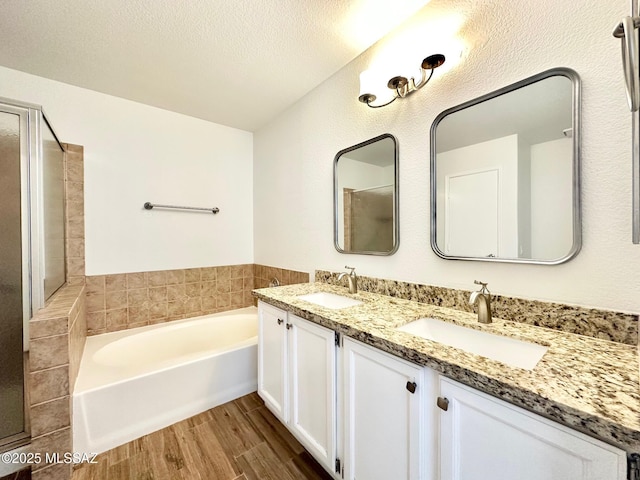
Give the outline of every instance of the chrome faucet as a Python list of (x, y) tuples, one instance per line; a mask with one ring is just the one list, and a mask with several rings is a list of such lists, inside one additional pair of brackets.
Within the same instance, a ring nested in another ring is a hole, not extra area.
[(355, 268), (353, 267), (346, 266), (344, 267), (351, 270), (351, 272), (342, 272), (338, 277), (337, 281), (340, 282), (342, 278), (346, 276), (348, 283), (349, 293), (353, 294), (357, 293), (358, 289), (357, 284), (357, 276), (355, 272)]
[(487, 288), (487, 284), (480, 281), (474, 280), (474, 283), (481, 286), (480, 290), (472, 292), (470, 296), (469, 303), (473, 306), (477, 301), (478, 305), (478, 321), (485, 324), (492, 323), (491, 304), (491, 295)]

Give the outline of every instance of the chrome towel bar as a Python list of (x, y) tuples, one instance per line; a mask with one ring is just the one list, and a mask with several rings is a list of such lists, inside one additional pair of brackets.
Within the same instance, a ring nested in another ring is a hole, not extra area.
[(143, 206), (145, 210), (151, 210), (155, 207), (159, 208), (178, 209), (185, 210), (204, 211), (211, 212), (216, 215), (219, 211), (219, 208), (215, 207), (211, 208), (191, 207), (185, 206), (165, 205), (157, 204), (153, 204), (149, 202), (145, 202)]

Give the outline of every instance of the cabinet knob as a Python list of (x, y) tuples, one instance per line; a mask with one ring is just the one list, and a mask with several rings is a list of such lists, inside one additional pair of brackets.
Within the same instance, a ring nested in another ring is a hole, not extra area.
[(412, 382), (408, 381), (406, 384), (406, 388), (411, 394), (415, 393), (417, 386), (416, 382)]
[(278, 325), (281, 325), (282, 324), (284, 320), (279, 318), (277, 320)]
[(444, 411), (448, 411), (449, 401), (447, 398), (443, 397), (438, 397), (437, 400), (437, 406)]
[(286, 329), (288, 330), (292, 328), (292, 324), (288, 323), (286, 325)]

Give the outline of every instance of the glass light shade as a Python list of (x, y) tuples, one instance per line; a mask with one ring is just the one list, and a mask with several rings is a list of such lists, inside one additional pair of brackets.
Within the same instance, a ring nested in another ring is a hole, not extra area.
[(373, 70), (369, 69), (364, 71), (360, 75), (360, 89), (359, 96), (368, 95), (375, 95), (375, 88), (377, 76)]

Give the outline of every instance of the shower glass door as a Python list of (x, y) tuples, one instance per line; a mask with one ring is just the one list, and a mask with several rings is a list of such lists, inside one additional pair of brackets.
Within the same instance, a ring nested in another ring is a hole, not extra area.
[(25, 150), (25, 139), (20, 136), (26, 125), (26, 116), (17, 112), (13, 113), (2, 108), (0, 112), (0, 188), (0, 268), (0, 451), (25, 437), (24, 365), (23, 326), (25, 315), (24, 299), (25, 289), (24, 284), (25, 266), (23, 262), (23, 247), (28, 239), (23, 238), (22, 231), (26, 220), (23, 216), (22, 202), (25, 197), (23, 185), (27, 172), (22, 171), (27, 166), (24, 160)]

